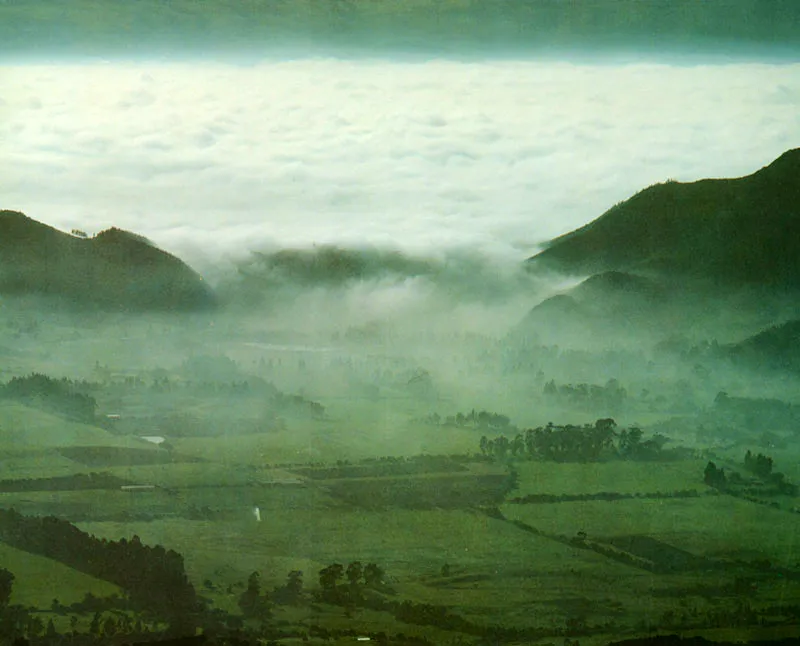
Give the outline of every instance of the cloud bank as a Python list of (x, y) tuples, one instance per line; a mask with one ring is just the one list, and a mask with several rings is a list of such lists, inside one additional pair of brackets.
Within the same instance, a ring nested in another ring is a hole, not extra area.
[(619, 66), (517, 61), (400, 63), (319, 59), (260, 63), (249, 67), (206, 63), (125, 63), (78, 65), (6, 65), (0, 68), (0, 204), (66, 230), (75, 227), (92, 232), (114, 225), (136, 231), (203, 268), (208, 260), (265, 248), (308, 248), (315, 244), (400, 249), (417, 253), (469, 248), (516, 261), (532, 253), (539, 242), (586, 223), (645, 186), (671, 177), (684, 182), (704, 177), (748, 175), (800, 141), (800, 65), (741, 64), (683, 67), (649, 64)]

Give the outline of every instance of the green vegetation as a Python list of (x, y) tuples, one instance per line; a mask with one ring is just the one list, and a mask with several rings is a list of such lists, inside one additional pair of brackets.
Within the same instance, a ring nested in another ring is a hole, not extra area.
[(709, 280), (724, 286), (748, 284), (769, 285), (784, 288), (800, 288), (800, 265), (794, 241), (787, 245), (786, 230), (796, 230), (800, 200), (800, 190), (795, 179), (800, 168), (800, 149), (788, 151), (770, 165), (751, 175), (737, 179), (705, 180), (684, 184), (674, 182), (652, 186), (611, 209), (595, 221), (554, 241), (542, 252), (530, 260), (531, 265), (556, 267), (571, 273), (648, 270), (653, 273), (669, 276), (679, 275)]
[[(349, 643), (362, 637), (381, 644), (599, 644), (662, 635), (763, 639), (789, 634), (800, 623), (800, 468), (797, 375), (783, 364), (743, 361), (744, 347), (782, 353), (790, 327), (759, 337), (775, 320), (796, 320), (797, 301), (772, 291), (770, 280), (791, 266), (777, 253), (775, 267), (747, 264), (766, 289), (703, 297), (663, 278), (612, 271), (590, 277), (561, 297), (547, 300), (520, 323), (505, 311), (444, 307), (382, 319), (361, 303), (371, 281), (439, 268), (438, 261), (421, 268), (404, 256), (328, 250), (258, 257), (244, 283), (257, 293), (277, 279), (279, 292), (221, 308), (184, 315), (57, 307), (32, 296), (4, 296), (0, 306), (0, 639), (26, 640), (35, 646), (141, 643), (200, 633), (209, 645)], [(646, 190), (574, 238), (599, 232), (630, 209), (653, 205), (654, 228), (669, 228), (687, 185), (671, 183)], [(792, 154), (751, 178), (689, 188), (713, 222), (717, 204), (742, 206), (735, 195), (795, 167)], [(141, 250), (143, 263), (155, 252), (144, 240), (115, 232), (100, 236), (100, 244)], [(43, 236), (52, 235), (24, 218), (5, 215), (4, 225)], [(658, 258), (702, 263), (702, 243), (687, 260), (677, 243)], [(643, 245), (600, 252), (603, 259), (650, 251)], [(458, 321), (488, 319), (480, 335)], [(75, 234), (67, 244), (84, 246), (96, 239)]]

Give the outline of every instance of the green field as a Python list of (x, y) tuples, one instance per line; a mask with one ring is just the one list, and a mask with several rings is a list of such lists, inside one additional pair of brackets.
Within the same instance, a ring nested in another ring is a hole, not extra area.
[(772, 509), (728, 496), (714, 496), (688, 499), (659, 499), (571, 502), (546, 505), (507, 505), (502, 509), (509, 518), (520, 520), (548, 533), (571, 537), (582, 531), (593, 537), (607, 537), (631, 535), (646, 535), (654, 537), (698, 555), (745, 560), (767, 559), (787, 567), (796, 567), (800, 561), (800, 515)]
[(65, 606), (82, 600), (87, 592), (102, 597), (121, 593), (120, 589), (114, 585), (79, 572), (56, 561), (16, 549), (0, 542), (0, 565), (12, 571), (15, 575), (12, 602), (42, 608), (49, 608), (53, 599), (57, 599)]
[[(111, 541), (139, 537), (143, 544), (178, 551), (197, 594), (234, 621), (243, 615), (238, 602), (250, 574), (259, 572), (262, 592), (274, 595), (291, 571), (303, 571), (304, 598), (295, 605), (273, 604), (271, 621), (295, 635), (277, 641), (296, 645), (311, 627), (411, 635), (446, 644), (485, 644), (491, 627), (529, 632), (517, 639), (511, 631), (497, 643), (561, 644), (565, 637), (600, 646), (616, 639), (659, 631), (715, 635), (742, 615), (741, 635), (769, 636), (800, 620), (792, 614), (800, 596), (800, 514), (790, 512), (800, 501), (787, 495), (762, 498), (761, 504), (715, 491), (703, 481), (708, 459), (690, 451), (666, 453), (644, 462), (607, 448), (596, 462), (550, 462), (540, 456), (482, 455), (479, 437), (501, 431), (418, 421), (494, 403), (520, 425), (557, 413), (536, 394), (526, 400), (524, 382), (488, 393), (495, 374), (478, 374), (466, 380), (464, 393), (416, 397), (396, 379), (369, 392), (373, 358), (333, 367), (301, 368), (283, 354), (285, 370), (273, 366), (251, 390), (231, 392), (237, 379), (228, 375), (213, 386), (191, 383), (179, 369), (141, 369), (143, 385), (129, 386), (137, 356), (127, 349), (122, 376), (94, 386), (101, 429), (16, 403), (0, 402), (1, 480), (36, 480), (0, 494), (0, 508), (13, 508), (29, 517), (53, 516), (73, 522), (80, 530)], [(59, 631), (69, 631), (69, 616), (49, 613), (54, 596), (64, 603), (122, 592), (119, 588), (48, 559), (1, 544), (0, 565), (15, 573), (14, 602), (40, 609), (42, 619), (52, 616)], [(320, 571), (336, 562), (344, 565), (377, 563), (385, 572), (379, 607), (333, 602), (321, 595)], [(463, 621), (463, 632), (397, 614), (404, 603), (417, 613), (422, 606)], [(740, 469), (745, 444), (707, 447), (727, 472)], [(794, 483), (796, 446), (774, 452), (776, 467)], [(277, 410), (267, 379), (284, 394), (304, 392), (296, 407)], [(147, 341), (168, 354), (181, 335), (166, 332), (164, 338)], [(561, 421), (592, 425), (581, 411), (569, 411)], [(694, 435), (690, 426), (675, 432), (667, 449)], [(94, 358), (90, 338), (70, 350)], [(160, 449), (138, 436), (163, 435), (168, 443)], [(94, 613), (78, 616), (78, 631), (88, 632)], [(260, 365), (247, 345), (241, 365)], [(378, 355), (397, 374), (409, 366)], [(303, 402), (320, 402), (325, 412), (308, 413)], [(96, 489), (70, 489), (70, 483), (88, 483)], [(94, 471), (120, 480), (85, 478)], [(139, 328), (130, 335), (141, 342), (148, 335)], [(77, 474), (84, 477), (54, 481), (48, 478)], [(349, 636), (326, 643), (353, 643)]]
[(610, 462), (580, 463), (526, 462), (515, 467), (519, 474), (519, 489), (514, 495), (521, 496), (533, 494), (564, 495), (594, 494), (604, 492), (628, 494), (661, 492), (666, 493), (685, 490), (701, 491), (706, 489), (702, 479), (706, 460), (687, 460), (664, 462), (617, 461)]

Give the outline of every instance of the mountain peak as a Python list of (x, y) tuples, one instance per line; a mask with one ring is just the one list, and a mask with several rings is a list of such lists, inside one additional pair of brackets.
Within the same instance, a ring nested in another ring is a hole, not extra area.
[(77, 305), (90, 305), (122, 310), (190, 310), (210, 307), (215, 302), (212, 293), (202, 278), (178, 258), (158, 248), (144, 237), (116, 228), (109, 229), (87, 239), (68, 234), (30, 218), (19, 211), (0, 211), (0, 294), (45, 294), (63, 297)]
[(587, 274), (606, 271), (643, 272), (702, 278), (718, 283), (767, 284), (800, 287), (800, 149), (792, 149), (783, 154), (769, 165), (748, 176), (732, 179), (706, 179), (688, 183), (669, 182), (645, 189), (585, 226), (552, 241), (545, 250), (529, 260), (531, 268), (545, 267), (573, 274)]

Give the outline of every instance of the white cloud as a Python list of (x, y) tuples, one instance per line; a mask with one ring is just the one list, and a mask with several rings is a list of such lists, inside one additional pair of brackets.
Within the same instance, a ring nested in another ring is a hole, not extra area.
[(322, 242), (389, 244), (415, 249), (475, 245), (489, 251), (523, 257), (536, 242), (586, 223), (617, 201), (658, 180), (747, 175), (800, 141), (800, 65), (735, 65), (676, 67), (655, 65), (591, 66), (536, 62), (457, 63), (453, 62), (404, 63), (309, 60), (240, 67), (212, 64), (11, 65), (0, 68), (0, 184), (2, 204), (64, 229), (78, 227), (92, 231), (114, 225), (134, 230), (177, 252), (218, 254), (269, 243), (304, 246)]

